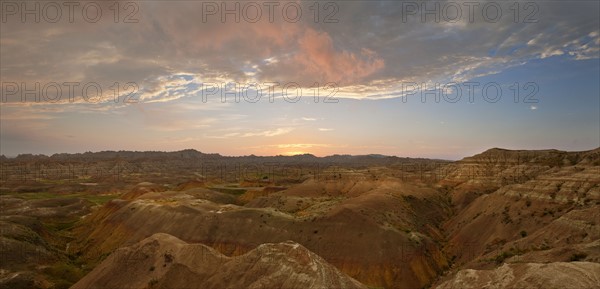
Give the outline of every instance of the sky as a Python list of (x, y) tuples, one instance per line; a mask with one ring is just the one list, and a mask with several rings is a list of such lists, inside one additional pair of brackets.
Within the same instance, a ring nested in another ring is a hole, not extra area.
[(46, 154), (110, 150), (152, 150), (171, 151), (191, 148), (202, 152), (229, 155), (288, 155), (310, 153), (319, 156), (338, 154), (381, 154), (408, 157), (459, 159), (495, 147), (514, 149), (555, 149), (577, 151), (600, 147), (600, 1), (268, 1), (79, 1), (0, 1), (0, 153), (9, 157), (24, 153)]

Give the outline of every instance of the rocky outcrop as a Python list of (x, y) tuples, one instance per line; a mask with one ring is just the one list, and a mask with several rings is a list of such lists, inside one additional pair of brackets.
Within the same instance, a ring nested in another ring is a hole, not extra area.
[(301, 245), (290, 241), (276, 244), (263, 244), (243, 255), (232, 257), (228, 257), (209, 247), (201, 244), (188, 244), (168, 234), (155, 234), (132, 246), (118, 249), (92, 271), (72, 287), (72, 289), (113, 288), (199, 288), (203, 289), (250, 288), (354, 288), (368, 289), (364, 285), (344, 274), (321, 258)]
[(569, 261), (571, 256), (585, 253), (593, 260), (598, 254), (588, 253), (587, 249), (592, 247), (592, 242), (599, 239), (598, 230), (598, 211), (600, 207), (600, 168), (596, 162), (600, 149), (582, 152), (568, 152), (553, 150), (531, 151), (515, 151), (499, 149), (492, 149), (482, 153), (462, 160), (452, 165), (451, 171), (443, 181), (451, 192), (456, 213), (445, 225), (448, 238), (445, 251), (455, 261), (455, 265), (465, 268), (485, 268), (511, 258), (534, 261)]
[(469, 269), (460, 271), (451, 279), (434, 288), (437, 289), (506, 289), (510, 288), (529, 289), (545, 288), (546, 289), (585, 289), (598, 288), (600, 281), (600, 264), (587, 262), (557, 262), (547, 264), (535, 263), (505, 264), (493, 270), (475, 270)]

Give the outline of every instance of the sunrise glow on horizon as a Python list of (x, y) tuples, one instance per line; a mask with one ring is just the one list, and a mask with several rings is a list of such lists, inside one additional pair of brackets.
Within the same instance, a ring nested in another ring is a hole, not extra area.
[[(429, 1), (425, 4), (407, 1), (351, 1), (233, 2), (177, 1), (99, 2), (89, 9), (101, 9), (99, 17), (77, 5), (71, 20), (64, 2), (44, 8), (43, 1), (37, 15), (23, 15), (21, 1), (3, 2), (0, 35), (0, 78), (2, 98), (0, 108), (0, 154), (11, 156), (26, 153), (45, 154), (111, 150), (170, 151), (188, 149), (234, 156), (369, 154), (435, 158), (456, 160), (495, 147), (511, 149), (555, 149), (578, 151), (600, 147), (600, 26), (597, 1), (569, 1), (507, 2), (483, 1), (469, 14), (467, 1)], [(423, 16), (422, 5), (435, 12)], [(61, 18), (52, 12), (62, 8)]]

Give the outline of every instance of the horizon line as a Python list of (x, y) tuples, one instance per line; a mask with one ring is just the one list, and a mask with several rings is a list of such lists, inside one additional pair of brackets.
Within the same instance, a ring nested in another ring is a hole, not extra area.
[[(63, 154), (72, 155), (91, 153), (91, 154), (113, 152), (117, 153), (121, 152), (136, 153), (174, 153), (188, 151), (194, 151), (202, 154), (213, 155), (217, 155), (223, 157), (286, 157), (309, 156), (317, 158), (323, 158), (339, 156), (348, 156), (352, 157), (369, 156), (394, 157), (399, 158), (424, 159), (448, 161), (457, 161), (474, 155), (463, 156), (461, 159), (451, 159), (422, 157), (411, 157), (405, 156), (374, 153), (358, 154), (335, 154), (319, 156), (309, 152), (301, 154), (285, 155), (286, 154), (266, 155), (258, 155), (254, 154), (244, 155), (226, 155), (215, 152), (204, 152), (194, 148), (186, 148), (186, 149), (166, 151), (158, 150), (104, 150), (96, 151), (74, 152), (59, 152), (50, 154), (38, 153), (20, 153), (16, 155), (10, 155), (0, 154), (0, 156), (10, 159), (14, 159), (20, 156), (29, 155), (50, 157)], [(572, 151), (568, 150), (562, 150), (553, 148), (533, 149), (521, 149), (507, 148), (493, 147), (482, 151), (478, 154), (493, 150), (520, 151), (554, 151), (571, 153), (584, 152), (599, 150), (600, 147), (593, 148), (585, 150), (576, 150)]]

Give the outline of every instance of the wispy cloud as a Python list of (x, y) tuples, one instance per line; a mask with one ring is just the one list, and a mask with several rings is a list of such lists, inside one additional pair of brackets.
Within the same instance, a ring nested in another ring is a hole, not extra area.
[[(139, 23), (115, 23), (108, 13), (99, 23), (23, 23), (17, 15), (12, 15), (0, 27), (2, 89), (9, 83), (26, 84), (29, 88), (41, 83), (37, 93), (40, 97), (46, 84), (57, 83), (63, 87), (60, 101), (20, 102), (20, 92), (1, 105), (2, 145), (14, 140), (42, 140), (68, 135), (94, 148), (99, 140), (111, 138), (106, 147), (127, 139), (131, 143), (149, 143), (160, 140), (160, 145), (169, 145), (169, 140), (182, 145), (211, 145), (216, 149), (226, 146), (257, 146), (282, 150), (295, 148), (267, 146), (282, 142), (298, 145), (294, 151), (320, 148), (324, 151), (342, 148), (355, 151), (364, 150), (392, 151), (399, 148), (404, 132), (416, 138), (429, 133), (430, 142), (438, 141), (437, 137), (468, 123), (452, 114), (458, 105), (441, 113), (448, 131), (436, 130), (441, 127), (437, 116), (428, 122), (426, 113), (404, 110), (409, 104), (397, 108), (393, 115), (389, 106), (376, 107), (371, 104), (389, 103), (413, 93), (405, 84), (462, 83), (549, 64), (583, 66), (600, 57), (600, 34), (597, 1), (533, 1), (540, 11), (536, 16), (537, 22), (528, 23), (514, 20), (510, 3), (499, 1), (504, 13), (499, 22), (486, 22), (479, 17), (471, 23), (465, 9), (459, 22), (422, 21), (420, 15), (406, 15), (401, 2), (387, 1), (333, 1), (340, 9), (335, 13), (336, 23), (314, 21), (312, 13), (305, 13), (301, 21), (269, 20), (266, 14), (256, 23), (224, 21), (216, 15), (204, 22), (198, 20), (203, 5), (197, 1), (137, 1)], [(100, 101), (85, 101), (82, 86), (87, 83), (98, 83), (103, 90)], [(302, 92), (302, 101), (291, 103), (283, 100), (284, 88), (291, 84)], [(248, 84), (262, 84), (261, 103), (250, 103), (244, 100), (245, 93), (258, 93), (254, 89), (244, 90)], [(543, 76), (533, 74), (522, 82), (561, 78), (564, 71), (556, 69)], [(575, 81), (597, 73), (597, 65), (591, 70), (572, 69)], [(387, 123), (396, 122), (417, 125), (419, 130), (408, 127), (400, 133)], [(495, 125), (490, 112), (481, 121), (469, 122), (468, 126)], [(585, 90), (573, 97), (585, 98), (585, 92), (596, 92), (597, 83), (575, 88)], [(81, 83), (70, 99), (65, 82)], [(297, 1), (304, 12), (313, 11), (310, 1)], [(134, 91), (126, 84), (135, 84), (134, 103), (122, 101)], [(341, 101), (337, 104), (322, 103), (325, 96), (333, 96)], [(538, 105), (524, 104), (521, 113), (538, 110)], [(376, 144), (362, 139), (364, 134), (381, 141)], [(541, 99), (561, 102), (566, 96)], [(13, 150), (21, 150), (22, 143), (12, 142)], [(278, 83), (271, 91), (264, 83)], [(320, 146), (318, 142), (332, 142), (331, 147)], [(352, 148), (341, 139), (356, 142)], [(315, 96), (321, 97), (319, 104), (312, 102)], [(363, 110), (366, 106), (374, 113), (366, 114)], [(483, 108), (477, 104), (468, 104), (475, 109)], [(426, 132), (428, 125), (436, 131)], [(552, 104), (543, 104), (545, 111)]]
[(258, 136), (267, 137), (271, 137), (286, 134), (294, 130), (294, 128), (289, 127), (285, 127), (283, 128), (277, 128), (272, 130), (268, 130), (256, 132), (250, 132), (242, 134), (241, 133), (241, 137), (254, 137)]
[(264, 130), (260, 130), (238, 127), (236, 128), (231, 128), (220, 131), (223, 133), (209, 133), (205, 135), (206, 138), (217, 139), (239, 138), (262, 137), (273, 137), (287, 134), (293, 131), (295, 129), (292, 127), (283, 127), (271, 129)]

